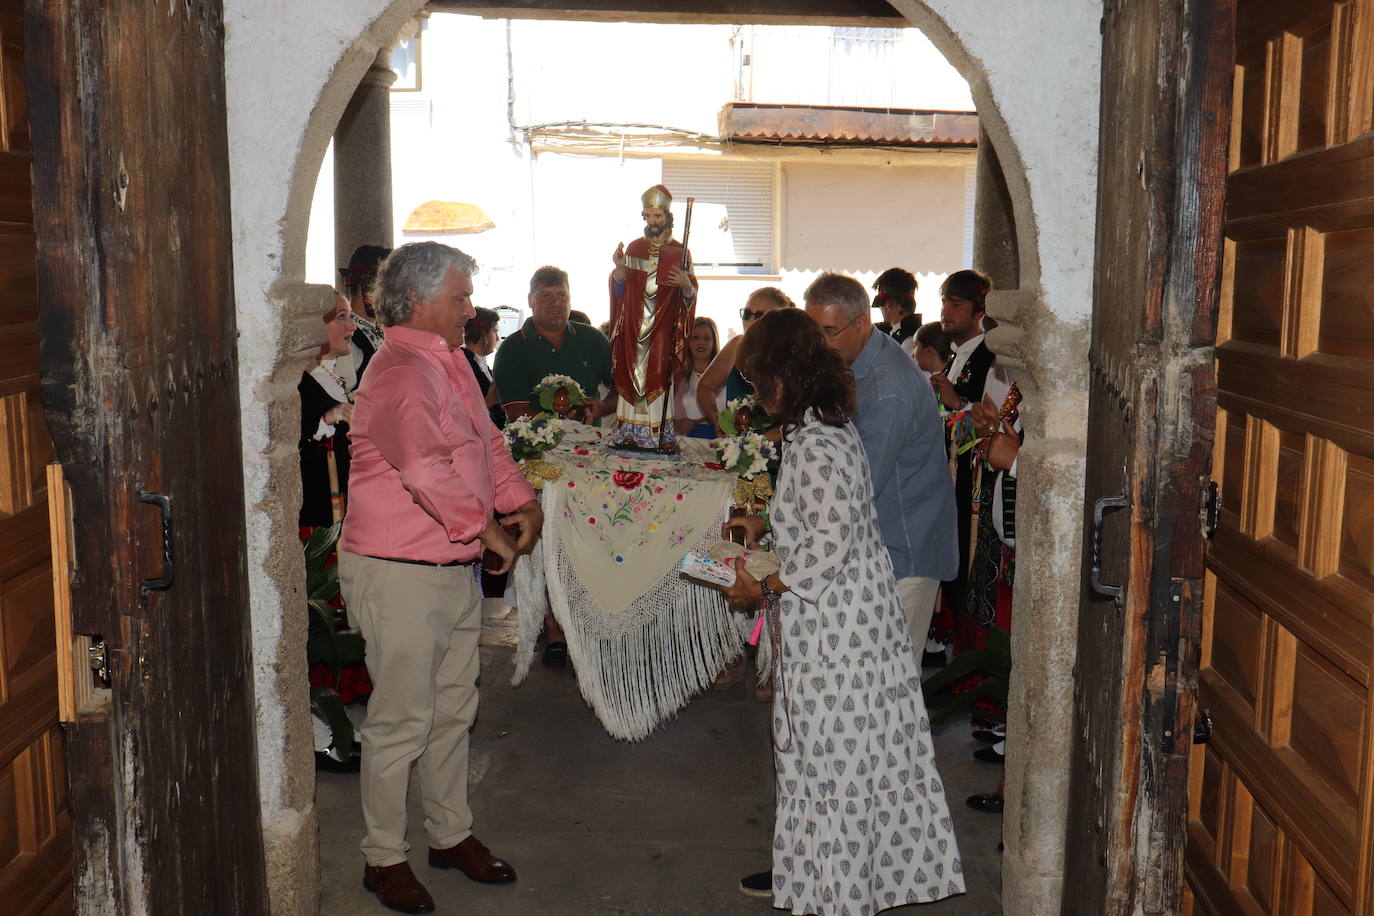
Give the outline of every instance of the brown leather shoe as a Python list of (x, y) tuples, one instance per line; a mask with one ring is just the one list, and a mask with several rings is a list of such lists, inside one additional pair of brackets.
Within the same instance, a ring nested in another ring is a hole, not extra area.
[(434, 911), (435, 905), (431, 896), (414, 875), (407, 861), (390, 866), (365, 866), (363, 884), (366, 889), (375, 893), (382, 904), (395, 911), (411, 914), (429, 913)]
[(469, 836), (457, 845), (446, 849), (429, 848), (429, 865), (438, 868), (457, 868), (474, 881), (485, 883), (506, 883), (516, 880), (516, 873), (512, 866), (491, 854), (489, 849), (474, 836)]

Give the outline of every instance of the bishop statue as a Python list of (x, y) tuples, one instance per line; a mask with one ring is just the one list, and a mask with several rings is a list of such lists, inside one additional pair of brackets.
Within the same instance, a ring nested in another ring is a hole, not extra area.
[(644, 236), (616, 247), (610, 282), (611, 342), (615, 388), (619, 397), (616, 429), (612, 438), (613, 447), (667, 453), (676, 452), (676, 433), (673, 423), (671, 386), (682, 377), (693, 321), (698, 284), (692, 271), (690, 254), (683, 244), (673, 239), (672, 196), (664, 185), (656, 185), (641, 195)]

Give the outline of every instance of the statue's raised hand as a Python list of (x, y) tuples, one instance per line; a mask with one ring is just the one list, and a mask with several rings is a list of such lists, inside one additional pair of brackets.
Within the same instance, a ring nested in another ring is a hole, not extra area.
[(618, 244), (613, 254), (613, 262), (615, 266), (613, 273), (614, 278), (618, 281), (624, 280), (626, 273), (626, 261), (624, 251), (624, 242)]

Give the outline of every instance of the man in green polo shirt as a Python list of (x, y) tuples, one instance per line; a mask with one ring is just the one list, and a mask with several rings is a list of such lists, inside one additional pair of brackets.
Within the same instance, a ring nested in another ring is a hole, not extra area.
[[(606, 337), (593, 326), (569, 322), (570, 302), (567, 273), (557, 267), (543, 266), (531, 276), (528, 300), (532, 315), (519, 330), (505, 339), (495, 355), (494, 378), (499, 396), (509, 418), (514, 419), (538, 410), (531, 407), (534, 389), (542, 379), (551, 374), (567, 375), (577, 381), (588, 395), (586, 422), (594, 424), (599, 417), (615, 411), (617, 398), (613, 388), (610, 346)], [(596, 397), (601, 384), (611, 386), (611, 392), (604, 400)]]

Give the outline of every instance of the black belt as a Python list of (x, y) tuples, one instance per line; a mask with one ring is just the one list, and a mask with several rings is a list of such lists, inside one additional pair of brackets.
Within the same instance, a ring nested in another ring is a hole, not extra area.
[(468, 566), (474, 565), (478, 562), (477, 558), (466, 561), (452, 561), (445, 563), (436, 563), (427, 561), (370, 555), (362, 555), (369, 558), (392, 562), (431, 567), (445, 568), (449, 567)]

